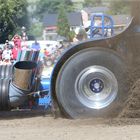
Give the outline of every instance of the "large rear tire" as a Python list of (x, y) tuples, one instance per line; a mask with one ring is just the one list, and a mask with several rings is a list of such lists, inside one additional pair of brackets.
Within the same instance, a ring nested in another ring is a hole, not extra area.
[(127, 79), (126, 77), (127, 71), (125, 64), (121, 58), (113, 51), (108, 49), (102, 48), (88, 48), (78, 52), (69, 58), (64, 64), (60, 70), (57, 77), (55, 90), (58, 103), (63, 113), (68, 116), (72, 118), (103, 117), (116, 117), (122, 109), (124, 105), (124, 102), (128, 96)]
[(12, 67), (14, 66), (10, 65), (1, 65), (0, 68), (0, 77), (1, 79), (6, 78), (11, 78), (12, 76)]
[(4, 78), (6, 79), (0, 79), (0, 110), (5, 111), (10, 109), (9, 102), (9, 89), (10, 79), (6, 78), (8, 79)]

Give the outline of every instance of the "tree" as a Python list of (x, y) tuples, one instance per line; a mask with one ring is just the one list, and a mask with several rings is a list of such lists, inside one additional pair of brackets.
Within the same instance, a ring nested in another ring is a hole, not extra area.
[(85, 2), (84, 3), (84, 7), (93, 7), (98, 6), (102, 4), (102, 0), (84, 0)]
[(41, 39), (43, 30), (43, 26), (42, 23), (38, 22), (34, 23), (33, 23), (28, 32), (29, 35), (35, 37), (33, 38)]
[(3, 42), (7, 39), (8, 39), (8, 36), (11, 36), (20, 29), (20, 27), (29, 25), (27, 17), (27, 11), (26, 9), (27, 5), (27, 1), (25, 0), (0, 0), (0, 40), (1, 44)]
[(57, 25), (58, 31), (57, 29), (58, 34), (67, 38), (68, 40), (69, 38), (70, 32), (70, 28), (67, 17), (66, 12), (63, 4), (62, 6), (61, 4), (58, 16), (58, 21)]
[(67, 12), (73, 11), (74, 10), (73, 3), (72, 4), (71, 0), (41, 0), (37, 2), (37, 8), (35, 14), (38, 18), (39, 16), (39, 19), (42, 19), (44, 15), (44, 14), (48, 13), (46, 14), (51, 13), (58, 13), (61, 3), (62, 4), (64, 5)]
[(130, 5), (127, 0), (119, 0), (115, 1), (110, 1), (110, 14), (115, 14), (113, 15), (118, 14), (129, 14), (130, 10)]
[(74, 30), (70, 30), (70, 32), (68, 34), (68, 39), (71, 43), (72, 42), (74, 37), (75, 37), (75, 31)]

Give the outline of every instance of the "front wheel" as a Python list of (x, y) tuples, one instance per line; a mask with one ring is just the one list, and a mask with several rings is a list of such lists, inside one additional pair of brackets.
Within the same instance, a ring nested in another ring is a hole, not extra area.
[(127, 83), (126, 77), (127, 71), (125, 64), (121, 58), (113, 51), (108, 49), (98, 48), (88, 48), (78, 52), (68, 59), (61, 68), (57, 77), (56, 84), (56, 95), (58, 103), (63, 113), (67, 115), (72, 118), (95, 117), (113, 117), (117, 116), (123, 107), (125, 101), (128, 95), (126, 82)]

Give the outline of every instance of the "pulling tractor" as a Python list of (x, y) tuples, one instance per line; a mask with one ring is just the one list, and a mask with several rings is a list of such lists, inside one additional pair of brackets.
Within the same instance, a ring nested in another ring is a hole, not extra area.
[[(50, 82), (49, 93), (51, 96), (51, 103), (52, 111), (57, 115), (58, 113), (63, 115), (66, 117), (75, 119), (80, 118), (107, 117), (105, 118), (117, 117), (125, 106), (125, 103), (129, 96), (130, 82), (129, 76), (134, 68), (137, 73), (140, 62), (139, 56), (140, 50), (140, 15), (139, 17), (140, 1), (134, 1), (129, 3), (132, 5), (132, 14), (133, 18), (130, 24), (124, 31), (119, 34), (104, 38), (92, 39), (80, 43), (73, 46), (66, 51), (60, 58), (55, 65), (51, 77)], [(29, 95), (34, 92), (35, 93), (40, 90), (39, 82), (38, 77), (39, 77), (38, 66), (32, 61), (18, 61), (12, 68), (12, 74), (7, 73), (3, 70), (4, 74), (0, 74), (5, 76), (0, 80), (0, 106), (2, 110), (14, 108), (21, 106), (27, 101), (27, 106), (29, 107), (31, 103), (37, 99), (41, 99), (35, 94), (29, 98), (25, 95)], [(36, 107), (35, 105), (30, 107)], [(47, 94), (44, 96), (45, 98)]]
[(67, 117), (72, 118), (85, 118), (89, 117), (91, 118), (95, 117), (106, 118), (117, 117), (121, 112), (126, 105), (126, 102), (130, 94), (131, 82), (136, 80), (135, 75), (132, 76), (132, 72), (135, 68), (135, 74), (139, 75), (139, 70), (138, 70), (140, 62), (139, 56), (140, 50), (139, 45), (140, 47), (140, 15), (139, 17), (140, 1), (129, 1), (132, 8), (131, 11), (133, 17), (128, 27), (118, 35), (113, 35), (110, 37), (103, 38), (101, 37), (96, 39), (92, 37), (90, 40), (82, 42), (72, 47), (67, 51), (61, 57), (55, 66), (52, 75), (51, 80), (50, 91), (52, 96), (52, 100), (54, 105), (54, 110), (59, 110), (60, 113)]

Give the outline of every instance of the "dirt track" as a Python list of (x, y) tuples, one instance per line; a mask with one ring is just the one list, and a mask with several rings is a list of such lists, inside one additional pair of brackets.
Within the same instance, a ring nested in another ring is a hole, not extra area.
[[(104, 120), (74, 120), (66, 120), (61, 118), (57, 119), (52, 119), (54, 118), (47, 116), (49, 117), (39, 117), (20, 119), (4, 120), (0, 120), (0, 139), (3, 140), (32, 140), (30, 139), (37, 140), (67, 140), (119, 140), (138, 140), (140, 139), (140, 135), (139, 131), (140, 129), (140, 125), (136, 125), (136, 123), (140, 124), (139, 120), (120, 120), (110, 120), (112, 121)], [(129, 126), (128, 124), (129, 121)]]
[(129, 92), (130, 92), (130, 95), (127, 101), (126, 100), (126, 105), (122, 112), (120, 113), (120, 117), (123, 118), (140, 118), (140, 79), (136, 81), (133, 85)]
[(23, 113), (25, 114), (20, 113), (12, 115), (5, 113), (5, 115), (3, 115), (4, 113), (0, 114), (1, 118), (0, 123), (0, 140), (29, 140), (33, 139), (34, 140), (139, 140), (140, 138), (140, 101), (139, 103), (140, 97), (140, 80), (138, 80), (132, 87), (130, 91), (131, 95), (128, 100), (125, 108), (120, 115), (120, 118), (107, 120), (101, 119), (76, 120), (69, 120), (61, 118), (54, 119), (51, 115), (44, 116), (44, 114), (38, 117), (35, 113), (32, 118), (30, 114)]

